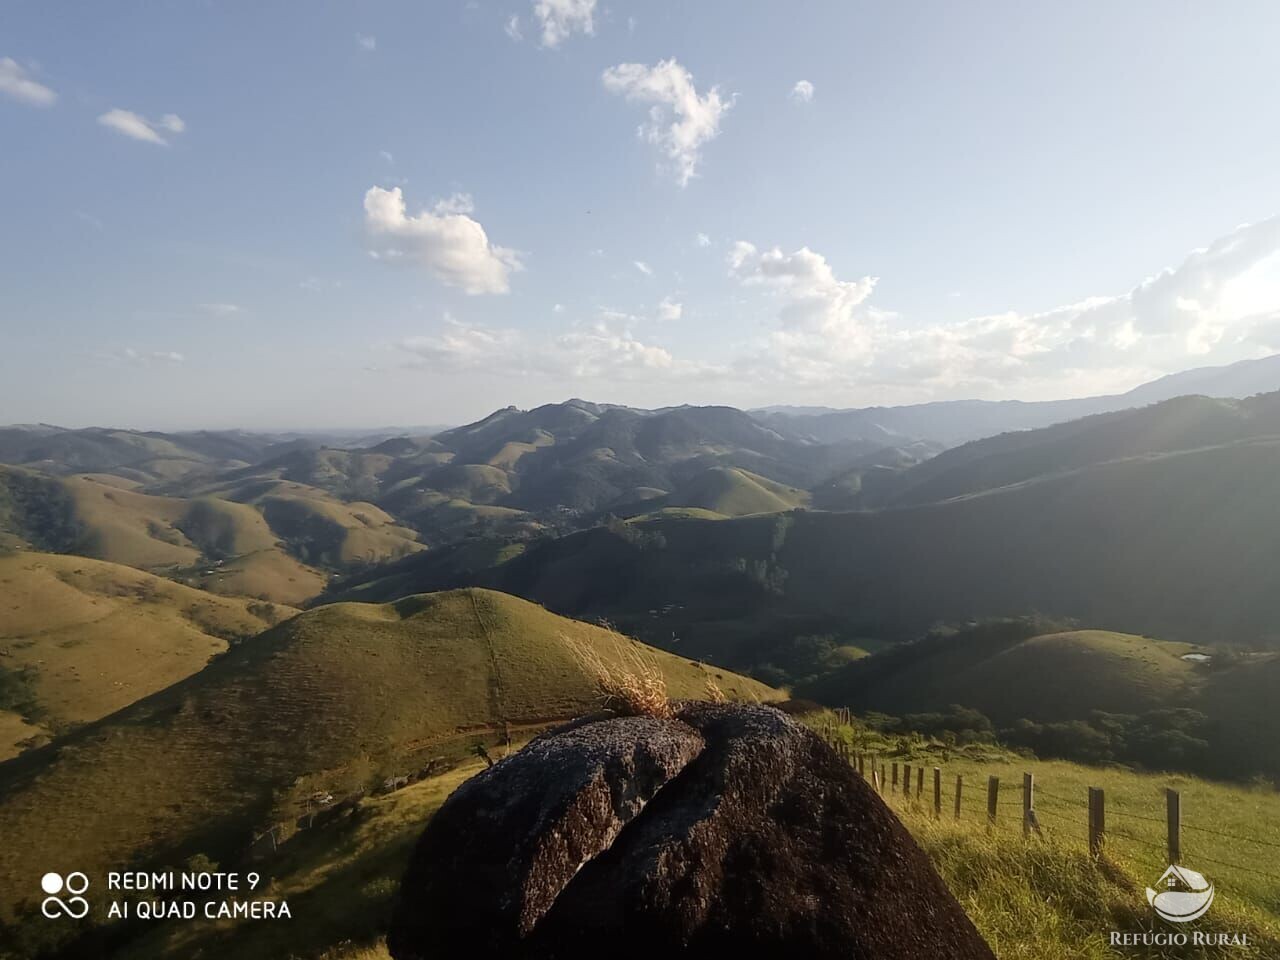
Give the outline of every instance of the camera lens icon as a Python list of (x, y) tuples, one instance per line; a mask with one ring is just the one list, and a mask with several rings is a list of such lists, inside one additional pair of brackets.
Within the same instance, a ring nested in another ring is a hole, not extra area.
[[(42, 891), (47, 895), (41, 905), (43, 915), (51, 919), (62, 916), (80, 919), (87, 915), (89, 908), (88, 901), (82, 896), (89, 888), (89, 879), (83, 872), (73, 871), (64, 877), (56, 872), (49, 872), (43, 875), (40, 882)], [(58, 895), (65, 892), (71, 896), (64, 900)]]

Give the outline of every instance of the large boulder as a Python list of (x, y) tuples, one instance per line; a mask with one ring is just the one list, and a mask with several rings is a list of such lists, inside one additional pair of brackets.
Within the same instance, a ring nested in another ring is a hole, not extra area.
[(805, 958), (990, 960), (992, 953), (905, 829), (865, 782), (811, 731), (769, 706), (684, 704), (673, 719), (638, 717), (584, 720), (552, 732), (460, 787), (430, 822), (412, 856), (387, 941), (396, 960), (431, 960), (464, 954), (473, 960), (598, 960), (602, 956), (627, 960), (669, 955), (765, 960), (787, 955)]

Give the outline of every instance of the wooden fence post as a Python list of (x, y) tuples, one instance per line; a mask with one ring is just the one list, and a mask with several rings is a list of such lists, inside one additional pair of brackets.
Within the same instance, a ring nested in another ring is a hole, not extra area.
[(881, 762), (879, 770), (881, 789), (882, 793), (884, 791), (886, 783), (886, 776), (887, 772), (885, 764)]
[(917, 770), (916, 799), (920, 800), (922, 797), (924, 778), (924, 769), (921, 765)]
[(899, 766), (897, 762), (893, 762), (892, 767), (892, 777), (891, 784), (893, 792), (896, 792), (899, 781)]
[(988, 780), (987, 813), (989, 826), (994, 825), (996, 821), (997, 813), (999, 785), (999, 777), (995, 776), (989, 776)]
[(1181, 859), (1180, 838), (1180, 795), (1178, 791), (1168, 787), (1166, 791), (1167, 823), (1167, 839), (1169, 863), (1173, 865), (1179, 864)]
[(955, 784), (954, 813), (956, 820), (960, 819), (961, 811), (961, 804), (963, 781), (962, 775), (957, 774)]
[(941, 768), (936, 766), (933, 769), (934, 819), (940, 819), (941, 815)]
[(1105, 797), (1103, 789), (1090, 787), (1088, 791), (1088, 814), (1089, 818), (1088, 839), (1090, 855), (1096, 858), (1101, 854), (1102, 845), (1105, 833)]
[(1022, 799), (1023, 817), (1023, 835), (1028, 836), (1032, 830), (1031, 817), (1031, 812), (1034, 808), (1034, 775), (1028, 772), (1023, 774), (1023, 795)]
[(909, 798), (910, 794), (911, 776), (911, 765), (904, 763), (903, 766), (903, 796)]

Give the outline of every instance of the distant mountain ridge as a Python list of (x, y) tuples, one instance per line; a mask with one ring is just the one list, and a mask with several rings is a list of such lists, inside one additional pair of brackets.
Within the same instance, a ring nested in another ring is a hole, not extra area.
[[(328, 577), (477, 535), (518, 541), (568, 533), (617, 517), (726, 517), (810, 507), (826, 510), (868, 509), (943, 500), (1139, 452), (1151, 455), (1187, 447), (1197, 432), (1218, 442), (1268, 434), (1268, 402), (1185, 399), (1177, 406), (1113, 412), (1191, 388), (1216, 393), (1244, 392), (1280, 382), (1280, 357), (1176, 374), (1121, 395), (1041, 403), (960, 401), (854, 411), (752, 414), (729, 406), (673, 406), (653, 410), (575, 399), (525, 410), (506, 406), (475, 422), (429, 434), (353, 436), (351, 442), (327, 446), (311, 437), (226, 431), (166, 433), (105, 429), (65, 430), (45, 425), (0, 428), (0, 491), (0, 545), (79, 553), (167, 574), (210, 589), (301, 604), (324, 590)], [(1041, 434), (1046, 421), (1064, 421)]]
[(900, 438), (930, 440), (951, 446), (1011, 431), (1034, 429), (1073, 419), (1141, 406), (1191, 394), (1220, 398), (1243, 398), (1280, 389), (1280, 354), (1223, 366), (1199, 368), (1165, 376), (1121, 394), (1052, 401), (999, 401), (971, 400), (939, 401), (915, 405), (853, 409), (768, 407), (751, 412), (763, 422), (780, 429), (808, 435), (823, 442)]

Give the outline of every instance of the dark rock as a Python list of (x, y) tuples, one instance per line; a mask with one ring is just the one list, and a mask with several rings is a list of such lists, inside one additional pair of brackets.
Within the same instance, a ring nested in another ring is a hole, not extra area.
[(812, 732), (771, 707), (690, 703), (679, 708), (676, 721), (633, 718), (584, 721), (544, 736), (459, 789), (425, 830), (405, 876), (387, 943), (397, 960), (431, 960), (463, 951), (474, 960), (522, 958), (651, 960), (668, 954), (758, 960), (790, 955), (798, 958), (990, 960), (993, 955), (911, 837), (873, 791)]
[(522, 942), (581, 866), (607, 848), (654, 794), (704, 748), (702, 737), (685, 723), (644, 718), (628, 718), (599, 723), (577, 723), (540, 738), (465, 783), (443, 804), (419, 842), (401, 886), (403, 897), (389, 938), (398, 957), (439, 957), (443, 944), (489, 956), (504, 955), (511, 945)]

